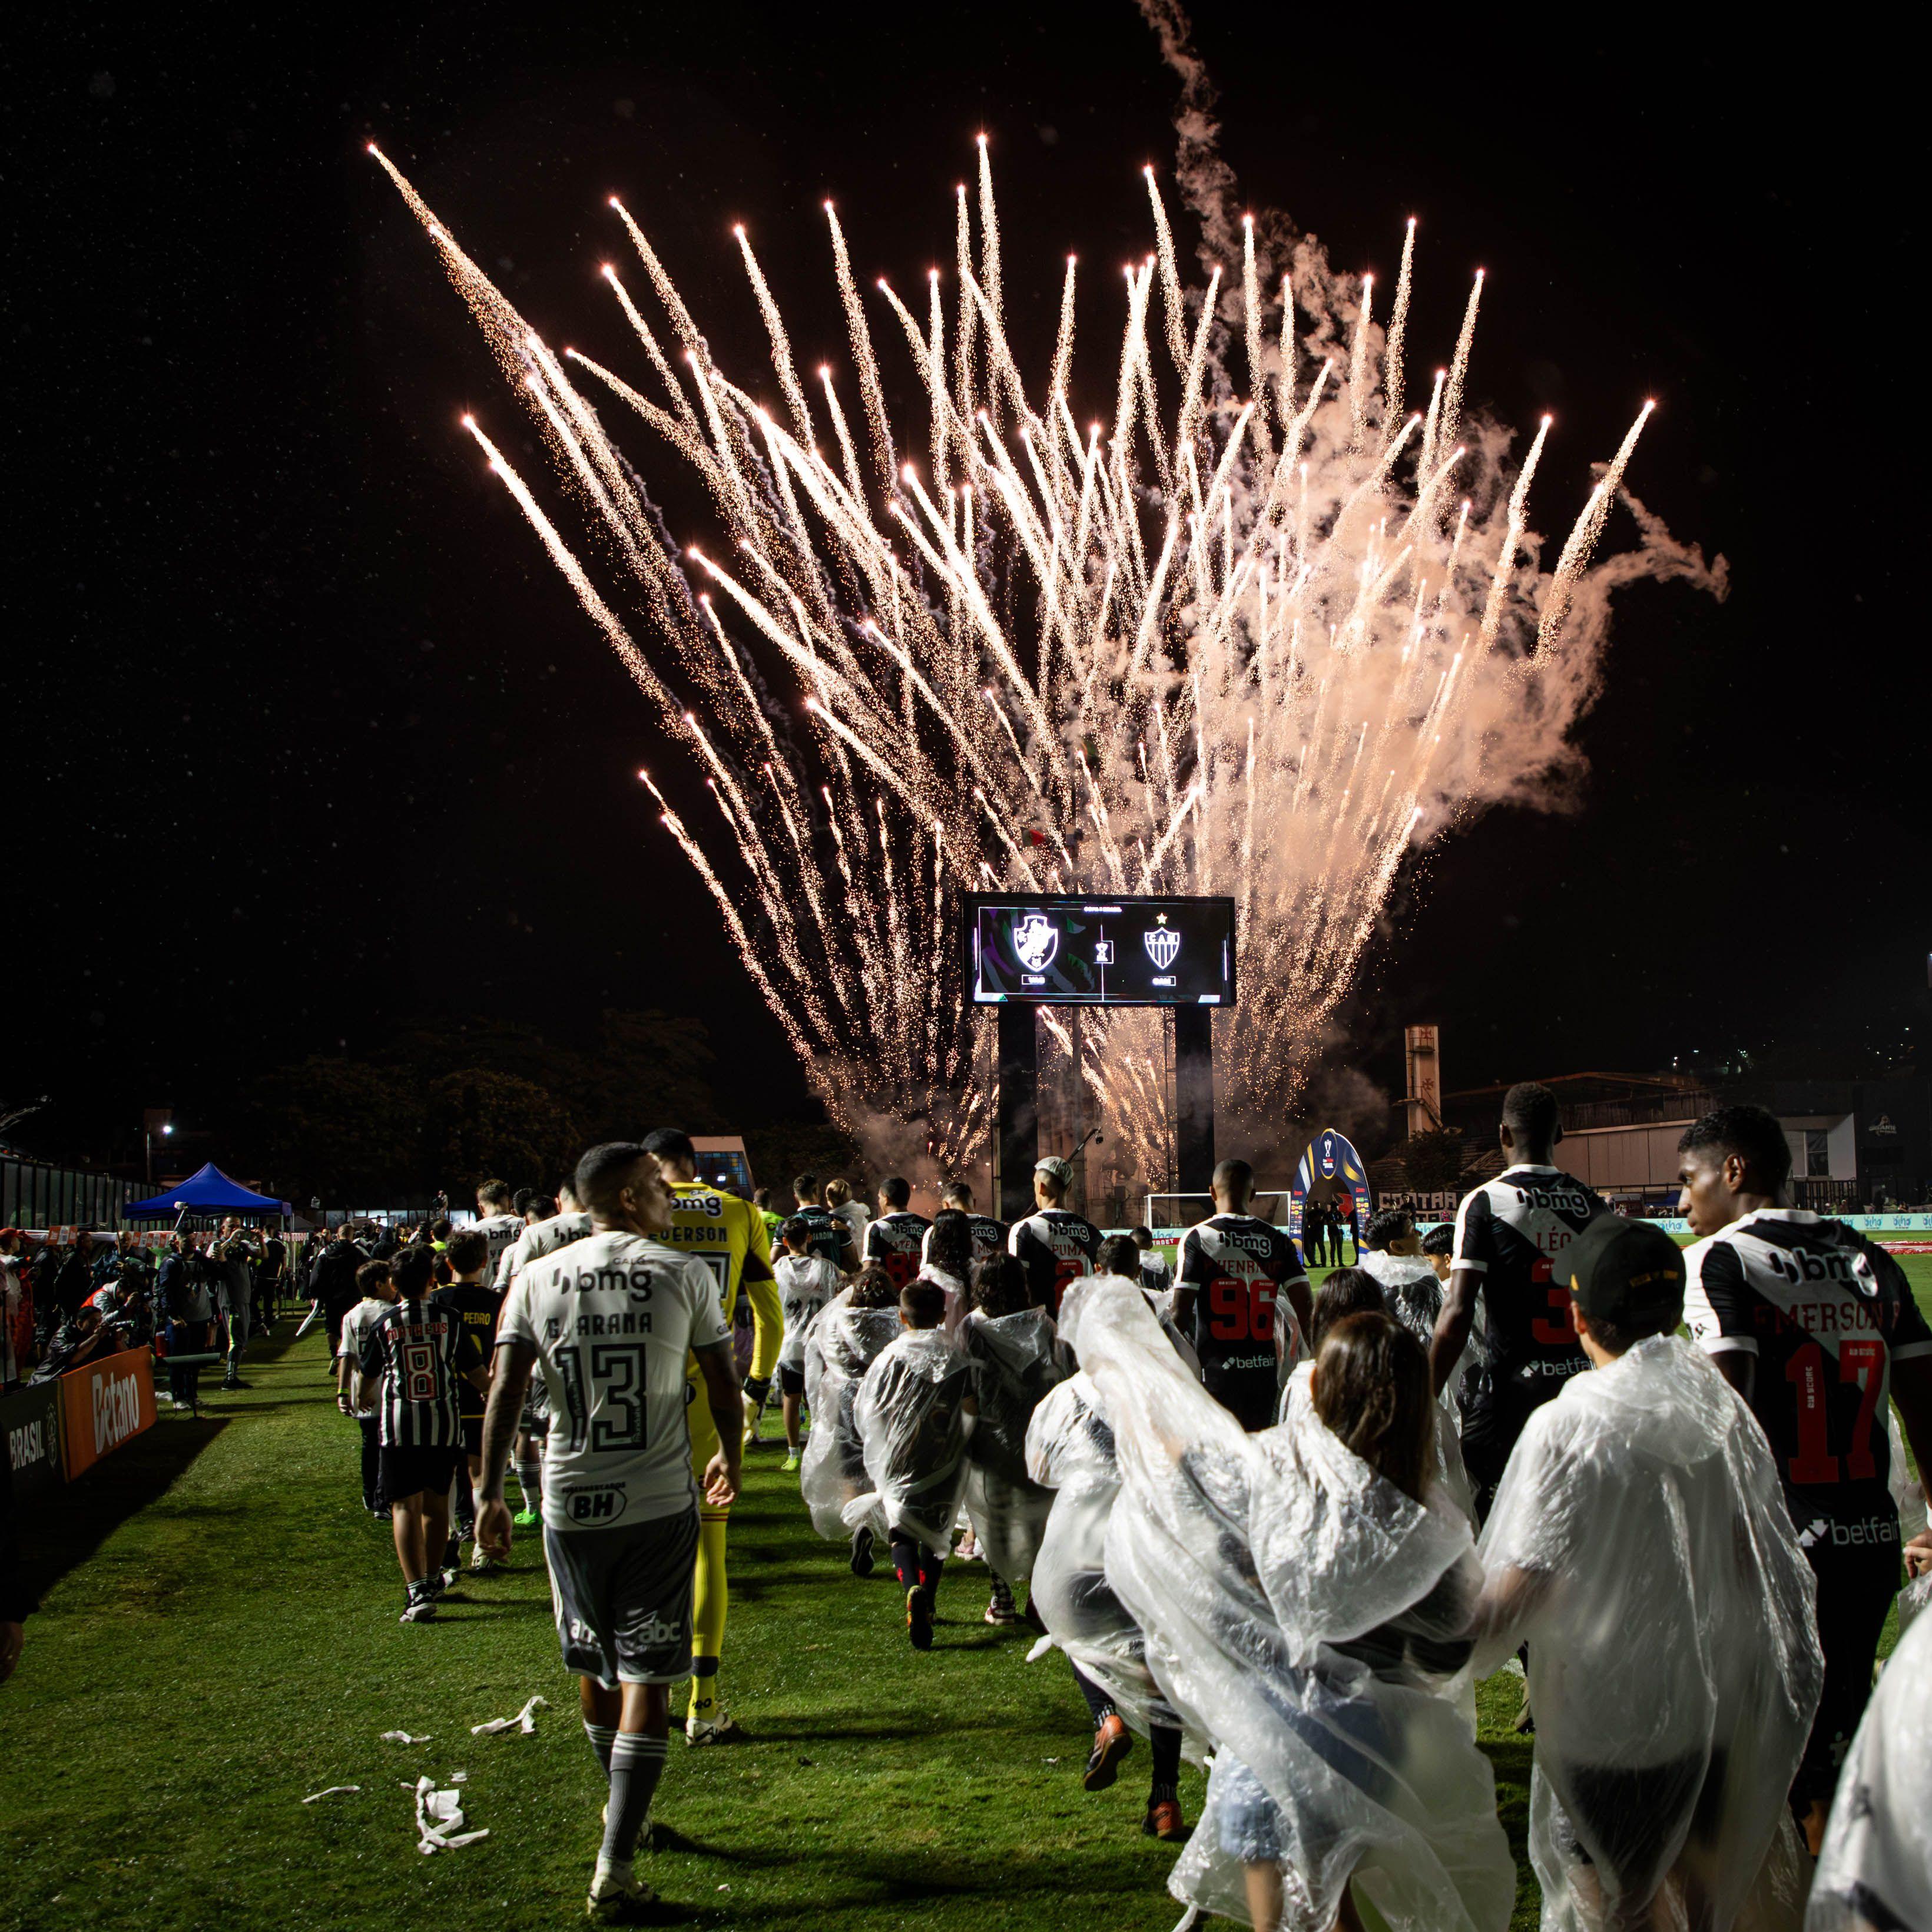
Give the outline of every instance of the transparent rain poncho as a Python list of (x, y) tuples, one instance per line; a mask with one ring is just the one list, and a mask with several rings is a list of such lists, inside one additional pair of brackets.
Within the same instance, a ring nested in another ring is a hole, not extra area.
[(863, 1446), (864, 1468), (871, 1492), (847, 1504), (843, 1520), (848, 1531), (869, 1524), (895, 1537), (904, 1537), (942, 1556), (947, 1553), (967, 1474), (966, 1450), (974, 1420), (964, 1406), (973, 1392), (973, 1367), (964, 1350), (938, 1329), (902, 1331), (867, 1370), (854, 1403), (854, 1418)]
[(1250, 1924), (1244, 1864), (1270, 1863), (1280, 1870), (1287, 1932), (1330, 1932), (1350, 1880), (1394, 1932), (1502, 1932), (1515, 1898), (1515, 1870), (1496, 1810), (1492, 1774), (1466, 1719), (1442, 1693), (1468, 1652), (1460, 1636), (1480, 1584), (1468, 1523), (1446, 1501), (1420, 1505), (1373, 1473), (1322, 1424), (1310, 1403), (1292, 1403), (1285, 1425), (1251, 1437), (1186, 1375), (1144, 1303), (1118, 1296), (1084, 1304), (1073, 1343), (1113, 1424), (1121, 1490), (1108, 1521), (1104, 1555), (1108, 1582), (1145, 1635), (1147, 1664), (1166, 1701), (1216, 1748), (1206, 1810), (1169, 1882), (1178, 1898)]
[(1885, 1668), (1847, 1754), (1814, 1875), (1804, 1932), (1852, 1932), (1932, 1926), (1932, 1619), (1923, 1619), (1904, 1634)]
[(1053, 1494), (1029, 1478), (1027, 1451), (1028, 1426), (1039, 1406), (1070, 1370), (1051, 1316), (1044, 1310), (1029, 1309), (994, 1318), (975, 1312), (964, 1322), (958, 1338), (973, 1363), (978, 1413), (970, 1446), (964, 1502), (982, 1554), (992, 1572), (1010, 1586), (1030, 1576), (1054, 1501)]
[(1526, 1639), (1530, 1697), (1537, 1726), (1530, 1822), (1531, 1858), (1543, 1889), (1545, 1928), (1597, 1928), (1601, 1899), (1647, 1900), (1676, 1869), (1666, 1903), (1682, 1924), (1685, 1884), (1708, 1895), (1713, 1925), (1795, 1924), (1798, 1880), (1787, 1796), (1822, 1688), (1812, 1574), (1792, 1530), (1768, 1447), (1751, 1415), (1708, 1360), (1685, 1340), (1661, 1335), (1642, 1341), (1609, 1366), (1569, 1378), (1558, 1397), (1534, 1412), (1511, 1457), (1480, 1542), (1490, 1610), (1474, 1668), (1492, 1669)]
[[(1028, 1476), (1051, 1493), (1052, 1507), (1032, 1574), (1031, 1600), (1046, 1625), (1049, 1640), (1110, 1697), (1125, 1722), (1144, 1737), (1154, 1721), (1178, 1727), (1180, 1720), (1161, 1696), (1146, 1666), (1143, 1634), (1107, 1584), (1104, 1548), (1108, 1517), (1120, 1491), (1112, 1433), (1091, 1378), (1078, 1372), (1054, 1388), (1034, 1412), (1025, 1442)], [(1200, 1738), (1188, 1732), (1183, 1750), (1197, 1763), (1204, 1754)]]
[[(1890, 1450), (1890, 1486), (1899, 1513), (1900, 1544), (1909, 1543), (1928, 1528), (1928, 1512), (1924, 1487), (1912, 1471), (1895, 1411), (1887, 1411)], [(1906, 1582), (1897, 1598), (1899, 1635), (1901, 1638), (1932, 1600), (1932, 1570)]]
[(813, 1422), (804, 1450), (800, 1472), (801, 1492), (818, 1533), (830, 1540), (843, 1540), (850, 1533), (843, 1515), (848, 1504), (872, 1490), (864, 1466), (863, 1447), (853, 1411), (860, 1383), (871, 1364), (902, 1331), (897, 1308), (854, 1308), (848, 1288), (827, 1303), (806, 1333), (804, 1370), (806, 1401)]

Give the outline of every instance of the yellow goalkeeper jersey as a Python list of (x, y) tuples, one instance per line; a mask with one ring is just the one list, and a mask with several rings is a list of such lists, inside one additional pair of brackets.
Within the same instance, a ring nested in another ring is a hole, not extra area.
[(754, 1324), (753, 1358), (749, 1372), (754, 1378), (769, 1379), (776, 1364), (782, 1342), (783, 1312), (772, 1271), (768, 1238), (763, 1217), (748, 1202), (700, 1182), (670, 1184), (674, 1200), (672, 1226), (658, 1240), (680, 1252), (693, 1256), (710, 1270), (718, 1286), (721, 1307), (728, 1324), (732, 1319), (741, 1286), (751, 1304)]

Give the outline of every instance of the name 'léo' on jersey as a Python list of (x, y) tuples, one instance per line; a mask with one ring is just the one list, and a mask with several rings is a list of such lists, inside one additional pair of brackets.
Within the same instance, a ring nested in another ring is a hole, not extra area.
[(1557, 1274), (1556, 1258), (1592, 1221), (1612, 1210), (1586, 1184), (1554, 1166), (1514, 1166), (1466, 1196), (1457, 1210), (1451, 1270), (1472, 1270), (1481, 1276), (1485, 1311), (1482, 1356), (1464, 1393), (1465, 1426), (1474, 1433), (1498, 1425), (1513, 1436), (1533, 1409), (1556, 1396), (1569, 1378), (1590, 1366), (1570, 1318), (1569, 1288)]

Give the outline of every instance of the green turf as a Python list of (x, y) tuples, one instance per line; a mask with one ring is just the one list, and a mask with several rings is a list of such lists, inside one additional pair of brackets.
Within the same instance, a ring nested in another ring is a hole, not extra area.
[[(160, 1932), (266, 1921), (297, 1927), (555, 1926), (579, 1917), (603, 1792), (556, 1653), (540, 1552), (520, 1544), (512, 1574), (472, 1586), (435, 1626), (400, 1626), (400, 1590), (386, 1532), (360, 1509), (355, 1431), (332, 1408), (320, 1334), (251, 1361), (248, 1391), (221, 1396), (199, 1422), (172, 1414), (21, 1525), (31, 1559), (52, 1582), (16, 1677), (0, 1693), (0, 1932), (138, 1924)], [(731, 1927), (1168, 1928), (1178, 1914), (1164, 1886), (1172, 1854), (1139, 1836), (1144, 1748), (1111, 1793), (1081, 1791), (1088, 1718), (1060, 1658), (1024, 1664), (1030, 1636), (983, 1625), (984, 1570), (961, 1564), (945, 1582), (935, 1650), (912, 1654), (890, 1581), (855, 1582), (838, 1551), (818, 1540), (771, 1448), (748, 1452), (748, 1494), (734, 1511), (725, 1692), (753, 1740), (733, 1748), (674, 1754), (656, 1812), (676, 1838), (650, 1861), (669, 1922)], [(1531, 1746), (1509, 1732), (1520, 1684), (1501, 1676), (1479, 1690), (1483, 1744), (1495, 1766), (1501, 1814), (1522, 1860)], [(461, 1768), (478, 1845), (430, 1859), (417, 1852), (407, 1785)], [(513, 1712), (534, 1691), (552, 1700), (536, 1736), (472, 1738), (470, 1724)], [(1922, 1302), (1932, 1302), (1932, 1256), (1904, 1258)], [(1524, 1864), (1514, 1926), (1534, 1926), (1537, 1892)], [(305, 1793), (348, 1783), (362, 1791), (304, 1807)], [(422, 1747), (378, 1743), (390, 1728), (431, 1736)], [(1198, 1816), (1202, 1781), (1190, 1770), (1182, 1800)]]

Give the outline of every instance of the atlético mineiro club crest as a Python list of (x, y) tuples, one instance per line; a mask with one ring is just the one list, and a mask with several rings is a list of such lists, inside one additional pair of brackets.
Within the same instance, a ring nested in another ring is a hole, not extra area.
[(1165, 926), (1165, 914), (1159, 916), (1162, 922), (1147, 931), (1143, 936), (1144, 946), (1156, 970), (1164, 974), (1172, 968), (1181, 947), (1181, 935)]
[(1011, 932), (1015, 953), (1024, 968), (1035, 973), (1042, 972), (1056, 956), (1060, 934), (1058, 926), (1038, 911), (1030, 911), (1022, 919), (1015, 922)]

